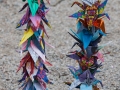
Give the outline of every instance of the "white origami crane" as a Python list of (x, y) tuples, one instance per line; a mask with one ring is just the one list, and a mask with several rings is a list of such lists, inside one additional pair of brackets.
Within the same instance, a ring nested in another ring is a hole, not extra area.
[(92, 6), (94, 4), (96, 4), (94, 3), (98, 0), (83, 0), (81, 1), (90, 6)]

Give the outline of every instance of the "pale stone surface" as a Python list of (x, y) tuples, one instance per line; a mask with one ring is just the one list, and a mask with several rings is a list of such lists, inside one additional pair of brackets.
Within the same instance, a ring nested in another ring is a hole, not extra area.
[(56, 6), (57, 5), (63, 1), (65, 0), (50, 0), (50, 2), (52, 6)]
[[(74, 60), (71, 60), (65, 56), (70, 50), (70, 49), (74, 42), (73, 38), (67, 33), (69, 30), (71, 28), (75, 30), (76, 20), (68, 17), (70, 15), (79, 10), (79, 7), (75, 6), (71, 8), (72, 2), (76, 0), (62, 0), (62, 2), (58, 2), (61, 0), (50, 0), (51, 4), (46, 6), (50, 7), (50, 11), (48, 13), (47, 17), (51, 24), (52, 28), (52, 30), (50, 30), (46, 25), (46, 29), (50, 37), (48, 40), (46, 37), (46, 41), (53, 45), (56, 49), (54, 50), (49, 47), (47, 47), (47, 56), (49, 60), (53, 65), (53, 67), (49, 67), (50, 73), (48, 74), (51, 81), (53, 81), (54, 85), (48, 85), (49, 89), (50, 90), (68, 90), (68, 86), (63, 83), (65, 81), (71, 81), (74, 79), (73, 78), (69, 71), (67, 67), (67, 65), (76, 65), (76, 61), (75, 63)], [(22, 57), (16, 51), (16, 49), (20, 49), (19, 48), (18, 44), (23, 34), (23, 31), (21, 31), (15, 30), (16, 23), (20, 20), (23, 15), (24, 15), (25, 11), (18, 13), (18, 12), (23, 5), (24, 3), (20, 0), (3, 0), (3, 2), (0, 2), (0, 90), (18, 90), (18, 85), (17, 80), (21, 78), (21, 72), (17, 73), (16, 72), (19, 62)], [(107, 37), (104, 37), (101, 43), (102, 44), (112, 41), (112, 43), (105, 47), (102, 51), (105, 53), (110, 52), (110, 54), (104, 54), (105, 60), (104, 64), (103, 62), (103, 67), (99, 70), (103, 71), (99, 73), (95, 76), (99, 79), (103, 81), (104, 86), (104, 90), (120, 90), (120, 19), (119, 21), (120, 15), (120, 1), (118, 0), (108, 0), (108, 3), (105, 10), (110, 15), (111, 19), (111, 21), (104, 19), (105, 21), (106, 26), (106, 30), (108, 34)]]

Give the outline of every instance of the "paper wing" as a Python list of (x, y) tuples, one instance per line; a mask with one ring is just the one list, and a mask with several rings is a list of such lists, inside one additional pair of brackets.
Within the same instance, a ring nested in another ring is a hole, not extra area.
[(108, 0), (106, 0), (101, 4), (99, 5), (98, 9), (98, 13), (101, 14), (103, 13)]
[(68, 17), (79, 18), (84, 18), (85, 16), (85, 11), (78, 11), (78, 12), (73, 14), (70, 16)]

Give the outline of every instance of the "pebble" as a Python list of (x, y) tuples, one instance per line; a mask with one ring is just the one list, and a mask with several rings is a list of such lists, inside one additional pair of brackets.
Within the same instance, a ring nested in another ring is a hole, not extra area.
[[(68, 17), (70, 15), (74, 13), (79, 10), (79, 7), (76, 5), (72, 7), (71, 8), (72, 3), (76, 0), (50, 0), (51, 5), (46, 4), (48, 5), (46, 6), (50, 8), (50, 10), (47, 14), (47, 17), (52, 26), (52, 30), (50, 30), (45, 24), (45, 27), (50, 38), (44, 38), (47, 42), (55, 47), (55, 50), (49, 47), (46, 47), (47, 56), (48, 60), (54, 65), (51, 67), (49, 67), (50, 73), (48, 73), (49, 78), (55, 83), (52, 85), (47, 85), (49, 89), (50, 90), (68, 90), (68, 86), (62, 83), (66, 81), (70, 82), (74, 80), (67, 67), (69, 65), (73, 66), (77, 66), (76, 62), (75, 61), (70, 59), (65, 56), (69, 52), (71, 51), (70, 47), (74, 44), (75, 40), (68, 34), (69, 29), (71, 28), (76, 31), (76, 20)], [(21, 71), (17, 73), (16, 73), (20, 60), (22, 57), (16, 51), (16, 47), (18, 50), (19, 44), (19, 43), (23, 34), (23, 31), (16, 30), (15, 27), (17, 22), (21, 19), (25, 12), (25, 9), (23, 12), (19, 13), (18, 12), (25, 3), (20, 0), (0, 0), (0, 90), (18, 90), (18, 85), (17, 81), (21, 78)], [(106, 11), (110, 16), (111, 20), (110, 21), (105, 18), (106, 31), (108, 34), (107, 36), (103, 38), (101, 43), (99, 44), (101, 45), (106, 43), (110, 41), (112, 41), (112, 43), (105, 47), (102, 51), (103, 53), (110, 52), (110, 54), (108, 54), (104, 55), (105, 61), (103, 64), (102, 68), (100, 69), (100, 73), (96, 74), (96, 78), (102, 81), (104, 86), (104, 88), (99, 87), (102, 88), (99, 90), (120, 90), (120, 38), (120, 31), (119, 27), (120, 23), (120, 1), (118, 0), (108, 0), (108, 3), (105, 9), (105, 13)], [(75, 47), (74, 49), (71, 50), (75, 50)]]

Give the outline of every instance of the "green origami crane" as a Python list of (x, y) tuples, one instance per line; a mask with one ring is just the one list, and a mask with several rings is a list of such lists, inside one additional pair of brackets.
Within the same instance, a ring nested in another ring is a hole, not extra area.
[(28, 3), (33, 17), (34, 16), (35, 16), (36, 13), (39, 7), (38, 0), (28, 0)]

